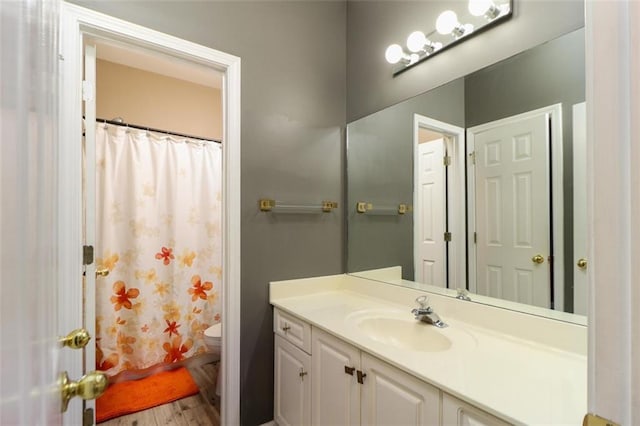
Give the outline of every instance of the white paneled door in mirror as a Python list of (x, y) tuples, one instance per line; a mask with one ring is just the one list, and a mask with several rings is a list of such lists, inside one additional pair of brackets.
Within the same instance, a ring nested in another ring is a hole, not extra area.
[(476, 271), (470, 271), (476, 282), (475, 292), (484, 295), (547, 308), (552, 307), (551, 263), (553, 256), (551, 241), (551, 189), (549, 175), (550, 156), (549, 115), (545, 110), (538, 113), (520, 115), (468, 129), (469, 143), (475, 145), (473, 155), (476, 164), (471, 164), (470, 171), (475, 174), (475, 244), (470, 244), (471, 252), (475, 251)]
[(415, 272), (417, 281), (440, 287), (446, 287), (446, 258), (444, 234), (446, 229), (445, 170), (443, 162), (445, 147), (444, 138), (439, 138), (418, 145), (418, 181), (416, 187), (418, 202), (415, 207), (414, 216), (418, 243), (417, 247)]

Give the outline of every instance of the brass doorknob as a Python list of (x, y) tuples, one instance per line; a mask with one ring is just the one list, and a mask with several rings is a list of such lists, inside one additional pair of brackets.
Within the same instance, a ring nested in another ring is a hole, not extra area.
[(538, 254), (532, 257), (532, 262), (537, 264), (541, 264), (544, 262), (544, 258), (542, 255)]
[(577, 262), (577, 266), (581, 269), (586, 269), (587, 267), (587, 259), (583, 258), (580, 258)]
[(68, 347), (72, 349), (80, 349), (86, 346), (90, 340), (91, 337), (87, 330), (81, 328), (72, 331), (66, 336), (59, 339), (60, 344), (64, 347), (64, 346)]
[(110, 272), (108, 268), (103, 268), (101, 269), (97, 269), (95, 272), (96, 277), (105, 277), (109, 275), (109, 271)]
[(106, 374), (96, 371), (91, 372), (85, 375), (79, 380), (76, 382), (69, 380), (67, 372), (66, 371), (60, 374), (60, 379), (59, 379), (61, 395), (61, 412), (65, 412), (67, 410), (70, 399), (77, 396), (84, 400), (95, 399), (104, 393), (108, 385), (108, 380)]

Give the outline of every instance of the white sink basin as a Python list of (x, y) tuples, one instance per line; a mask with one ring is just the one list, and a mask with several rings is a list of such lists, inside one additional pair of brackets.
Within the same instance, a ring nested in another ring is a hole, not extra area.
[(371, 339), (384, 344), (407, 350), (429, 352), (434, 352), (448, 350), (451, 346), (451, 340), (442, 334), (440, 330), (434, 326), (420, 321), (378, 317), (361, 319), (357, 324), (358, 328), (367, 335)]
[(412, 313), (390, 309), (373, 309), (356, 312), (347, 317), (347, 321), (351, 323), (369, 338), (380, 343), (402, 349), (414, 351), (429, 352), (445, 351), (451, 347), (452, 341), (446, 336), (452, 332), (448, 329), (440, 329), (432, 325), (415, 320)]

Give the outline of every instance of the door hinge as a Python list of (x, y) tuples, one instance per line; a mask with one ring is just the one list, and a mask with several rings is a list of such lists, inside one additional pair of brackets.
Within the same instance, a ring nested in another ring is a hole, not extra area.
[(473, 151), (469, 154), (471, 164), (474, 165), (476, 164), (476, 153), (477, 152)]
[(84, 410), (83, 415), (83, 423), (82, 421), (83, 426), (90, 426), (94, 425), (94, 412), (93, 408), (88, 408)]
[(82, 83), (82, 97), (83, 101), (92, 101), (94, 98), (95, 92), (93, 82), (87, 80), (83, 80)]
[(618, 424), (612, 421), (598, 416), (593, 414), (586, 414), (583, 420), (583, 426), (619, 426)]
[(90, 245), (86, 246), (87, 245), (83, 246), (83, 265), (89, 265), (93, 263), (94, 261), (94, 250), (93, 246)]
[(452, 241), (452, 236), (451, 232), (445, 232), (444, 235), (444, 240), (445, 242), (449, 242)]
[(473, 242), (476, 243), (477, 243), (477, 232), (474, 232), (473, 235)]
[(444, 156), (443, 159), (443, 163), (445, 167), (451, 165), (451, 157), (449, 156)]

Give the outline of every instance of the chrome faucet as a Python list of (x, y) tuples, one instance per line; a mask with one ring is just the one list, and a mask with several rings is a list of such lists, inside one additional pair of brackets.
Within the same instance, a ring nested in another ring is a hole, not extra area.
[(444, 323), (428, 304), (428, 298), (425, 294), (416, 298), (415, 300), (420, 306), (419, 308), (415, 308), (410, 312), (415, 315), (415, 319), (435, 326), (439, 328), (444, 328), (448, 326), (446, 323)]

